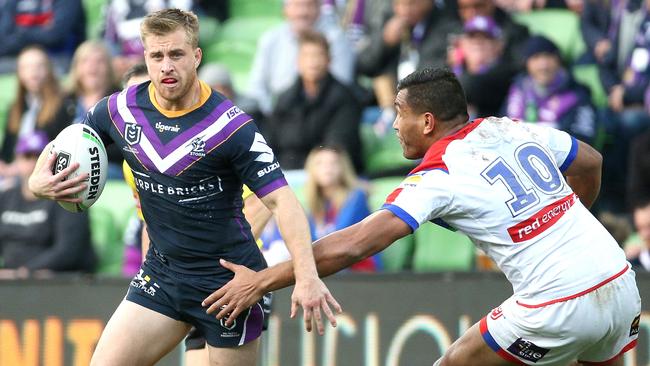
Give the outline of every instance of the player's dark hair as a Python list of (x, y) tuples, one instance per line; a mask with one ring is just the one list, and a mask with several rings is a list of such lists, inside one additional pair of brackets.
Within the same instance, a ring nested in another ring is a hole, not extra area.
[(131, 78), (135, 77), (144, 76), (148, 76), (148, 72), (146, 64), (142, 63), (137, 63), (129, 68), (124, 74), (122, 80), (122, 85), (126, 86), (126, 85)]
[(469, 118), (467, 110), (467, 104), (465, 94), (463, 89), (455, 75), (450, 70), (443, 68), (425, 68), (414, 72), (404, 78), (398, 82), (397, 89), (399, 91), (407, 88), (408, 92), (406, 102), (411, 109), (417, 113), (423, 113), (428, 112), (432, 113), (435, 118), (444, 121), (448, 121), (462, 115), (466, 120)]

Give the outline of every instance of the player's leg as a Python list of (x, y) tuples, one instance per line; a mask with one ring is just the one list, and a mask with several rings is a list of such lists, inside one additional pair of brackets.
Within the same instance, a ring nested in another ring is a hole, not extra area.
[(209, 352), (206, 346), (206, 341), (204, 335), (195, 327), (192, 328), (185, 339), (185, 360), (184, 364), (188, 366), (210, 366), (209, 357)]
[[(608, 361), (604, 363), (598, 363), (598, 365), (603, 366), (624, 366), (624, 364), (625, 364), (623, 355), (620, 356), (613, 360)], [(582, 365), (586, 366), (591, 365), (595, 365), (592, 363), (583, 363), (577, 362), (576, 365)]]
[(257, 362), (259, 343), (259, 338), (236, 347), (219, 348), (208, 345), (209, 356), (210, 362), (210, 366), (255, 366)]
[(101, 336), (91, 361), (91, 366), (102, 366), (106, 365), (115, 366), (125, 365), (132, 366), (148, 366), (154, 364), (177, 345), (189, 331), (190, 326), (186, 323), (172, 319), (164, 315), (127, 300), (123, 300), (107, 324)]
[(479, 323), (476, 323), (469, 329), (457, 340), (453, 343), (440, 360), (436, 361), (434, 365), (439, 366), (499, 366), (516, 365), (522, 363), (512, 363), (499, 356), (486, 342), (480, 330)]

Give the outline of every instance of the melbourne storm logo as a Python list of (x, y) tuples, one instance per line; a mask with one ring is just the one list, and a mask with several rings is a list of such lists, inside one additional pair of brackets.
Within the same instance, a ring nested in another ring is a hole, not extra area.
[(138, 125), (135, 123), (126, 123), (124, 130), (124, 137), (126, 142), (130, 145), (134, 145), (139, 143), (141, 138), (142, 130), (142, 126)]
[(201, 138), (203, 137), (196, 137), (190, 142), (192, 149), (189, 154), (189, 155), (193, 156), (204, 157), (205, 155), (205, 141)]

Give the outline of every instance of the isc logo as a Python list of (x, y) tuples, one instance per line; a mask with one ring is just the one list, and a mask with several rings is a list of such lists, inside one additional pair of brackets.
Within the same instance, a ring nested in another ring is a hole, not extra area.
[(62, 151), (58, 152), (54, 169), (53, 174), (56, 174), (64, 169), (68, 167), (70, 160), (70, 154), (66, 152)]

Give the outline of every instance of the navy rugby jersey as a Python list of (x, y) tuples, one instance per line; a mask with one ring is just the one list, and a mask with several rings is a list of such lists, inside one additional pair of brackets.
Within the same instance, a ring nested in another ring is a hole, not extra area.
[(103, 99), (87, 115), (85, 123), (97, 131), (105, 144), (117, 143), (133, 172), (152, 246), (174, 270), (184, 273), (199, 274), (231, 274), (217, 262), (221, 258), (259, 270), (264, 268), (266, 264), (251, 234), (250, 227), (243, 214), (242, 182), (261, 197), (287, 184), (276, 158), (250, 117), (222, 95), (212, 90), (202, 81), (200, 102), (185, 111), (165, 111), (155, 102), (153, 85), (146, 81)]

